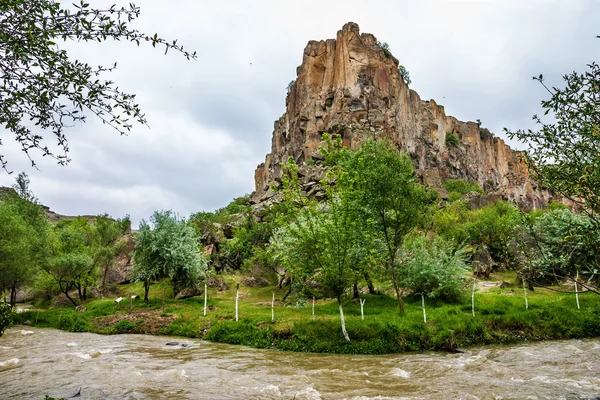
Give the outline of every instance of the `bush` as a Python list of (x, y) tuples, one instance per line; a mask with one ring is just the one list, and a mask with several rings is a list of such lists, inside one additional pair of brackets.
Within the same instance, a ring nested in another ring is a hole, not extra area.
[(477, 184), (479, 183), (471, 182), (467, 181), (463, 179), (458, 178), (456, 179), (452, 179), (446, 180), (443, 184), (444, 188), (449, 192), (457, 192), (463, 195), (473, 192), (484, 193), (483, 189)]
[(445, 141), (447, 146), (450, 147), (455, 147), (459, 145), (460, 143), (460, 141), (458, 137), (452, 132), (447, 132)]
[(415, 293), (422, 294), (430, 298), (438, 298), (449, 301), (458, 301), (464, 287), (463, 275), (467, 269), (463, 250), (453, 251), (453, 245), (440, 239), (429, 242), (424, 236), (419, 236), (406, 242), (402, 250), (401, 272), (402, 276), (401, 286), (410, 289)]
[(11, 326), (14, 320), (15, 315), (11, 307), (6, 303), (2, 301), (0, 304), (0, 335), (1, 337), (5, 330)]
[(114, 327), (118, 333), (130, 333), (135, 331), (136, 329), (136, 324), (130, 321), (126, 320), (122, 320), (118, 322), (117, 322)]

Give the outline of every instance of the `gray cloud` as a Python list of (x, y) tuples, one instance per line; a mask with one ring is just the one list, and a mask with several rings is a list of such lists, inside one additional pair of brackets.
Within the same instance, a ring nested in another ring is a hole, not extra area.
[[(447, 113), (463, 120), (481, 119), (483, 124), (502, 138), (502, 128), (532, 128), (531, 115), (539, 112), (539, 102), (548, 96), (530, 77), (543, 73), (551, 84), (560, 85), (561, 75), (576, 69), (580, 71), (598, 54), (600, 39), (595, 39), (600, 3), (592, 0), (485, 0), (371, 1), (308, 1), (294, 3), (277, 1), (241, 1), (216, 2), (184, 0), (173, 2), (146, 0), (141, 4), (142, 14), (136, 25), (139, 29), (171, 39), (176, 38), (189, 49), (198, 50), (198, 61), (188, 62), (176, 53), (163, 56), (163, 50), (117, 42), (66, 44), (72, 56), (95, 65), (118, 61), (119, 68), (107, 78), (118, 82), (123, 89), (138, 94), (137, 99), (147, 115), (151, 129), (139, 125), (125, 138), (94, 120), (68, 131), (72, 162), (67, 168), (56, 166), (52, 160), (37, 159), (41, 171), (33, 170), (9, 133), (0, 130), (3, 145), (0, 150), (9, 159), (11, 169), (29, 173), (33, 189), (43, 203), (62, 214), (97, 214), (106, 212), (117, 217), (130, 214), (136, 223), (158, 209), (172, 209), (184, 216), (196, 211), (217, 209), (227, 204), (232, 198), (253, 191), (253, 171), (270, 149), (273, 122), (284, 112), (285, 88), (302, 60), (302, 52), (308, 40), (333, 38), (342, 25), (351, 20), (390, 45), (393, 53), (410, 71), (414, 88), (425, 99), (432, 98), (445, 107)], [(15, 177), (0, 174), (0, 185), (11, 185)]]

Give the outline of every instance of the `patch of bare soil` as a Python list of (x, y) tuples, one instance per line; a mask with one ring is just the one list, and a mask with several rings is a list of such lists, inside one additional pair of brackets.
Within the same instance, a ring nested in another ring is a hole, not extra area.
[(121, 321), (125, 320), (136, 324), (136, 328), (133, 333), (158, 335), (162, 332), (160, 331), (172, 323), (177, 317), (177, 315), (169, 314), (162, 316), (160, 310), (136, 310), (129, 314), (122, 314), (103, 317), (98, 317), (93, 319), (93, 323), (95, 327), (100, 329), (105, 328), (109, 328)]

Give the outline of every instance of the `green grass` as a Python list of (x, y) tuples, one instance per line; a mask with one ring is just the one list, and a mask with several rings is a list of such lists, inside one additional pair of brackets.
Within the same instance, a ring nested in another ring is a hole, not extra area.
[[(148, 305), (136, 299), (133, 304), (133, 316), (128, 316), (129, 305), (127, 300), (116, 306), (112, 299), (95, 299), (86, 303), (87, 313), (76, 313), (72, 307), (34, 310), (18, 314), (16, 323), (29, 320), (33, 326), (52, 327), (72, 331), (89, 331), (101, 333), (122, 333), (139, 332), (152, 319), (166, 323), (151, 333), (199, 338), (217, 342), (294, 351), (365, 354), (377, 354), (429, 350), (449, 350), (459, 347), (489, 344), (506, 344), (551, 339), (583, 338), (600, 336), (600, 296), (590, 293), (580, 293), (581, 310), (577, 310), (574, 296), (541, 289), (528, 293), (529, 309), (526, 310), (522, 289), (516, 285), (476, 293), (476, 316), (472, 316), (469, 292), (455, 305), (426, 299), (427, 323), (423, 322), (420, 297), (410, 296), (405, 298), (405, 312), (400, 316), (395, 298), (385, 295), (365, 295), (365, 321), (360, 319), (360, 305), (351, 299), (344, 300), (344, 308), (348, 332), (352, 340), (348, 342), (342, 337), (337, 304), (334, 300), (317, 300), (315, 307), (316, 321), (311, 321), (311, 298), (305, 307), (285, 307), (278, 304), (275, 309), (275, 321), (271, 322), (270, 302), (274, 290), (276, 301), (280, 301), (288, 289), (240, 287), (239, 321), (235, 322), (235, 284), (242, 277), (234, 275), (225, 277), (231, 289), (221, 292), (209, 288), (208, 315), (203, 317), (203, 297), (175, 301), (171, 291), (167, 290), (165, 310), (162, 314), (163, 288), (169, 288), (168, 281), (152, 286)], [(143, 288), (138, 283), (122, 286), (123, 292), (143, 295)], [(514, 273), (495, 274), (495, 280), (514, 282)], [(115, 318), (116, 322), (110, 326), (99, 326), (97, 320), (103, 317)]]

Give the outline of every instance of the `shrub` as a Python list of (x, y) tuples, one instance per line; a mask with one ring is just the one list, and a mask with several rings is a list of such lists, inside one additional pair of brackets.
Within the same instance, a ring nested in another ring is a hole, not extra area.
[(447, 132), (445, 141), (447, 146), (451, 147), (455, 147), (459, 145), (460, 143), (460, 139), (452, 132)]
[(126, 320), (122, 320), (118, 322), (117, 322), (114, 327), (118, 333), (130, 333), (136, 330), (136, 324), (130, 321)]
[(0, 336), (2, 336), (3, 332), (12, 325), (15, 315), (11, 307), (6, 303), (2, 301), (0, 304)]
[(470, 182), (459, 178), (454, 179), (450, 179), (443, 182), (443, 186), (449, 192), (458, 192), (461, 196), (471, 192), (484, 193), (483, 189), (475, 182)]
[(463, 250), (453, 251), (453, 244), (440, 239), (429, 242), (424, 236), (419, 236), (406, 242), (402, 249), (401, 275), (402, 274), (401, 286), (409, 289), (416, 293), (422, 294), (430, 298), (439, 298), (455, 302), (461, 295), (464, 285), (463, 275), (467, 268)]

